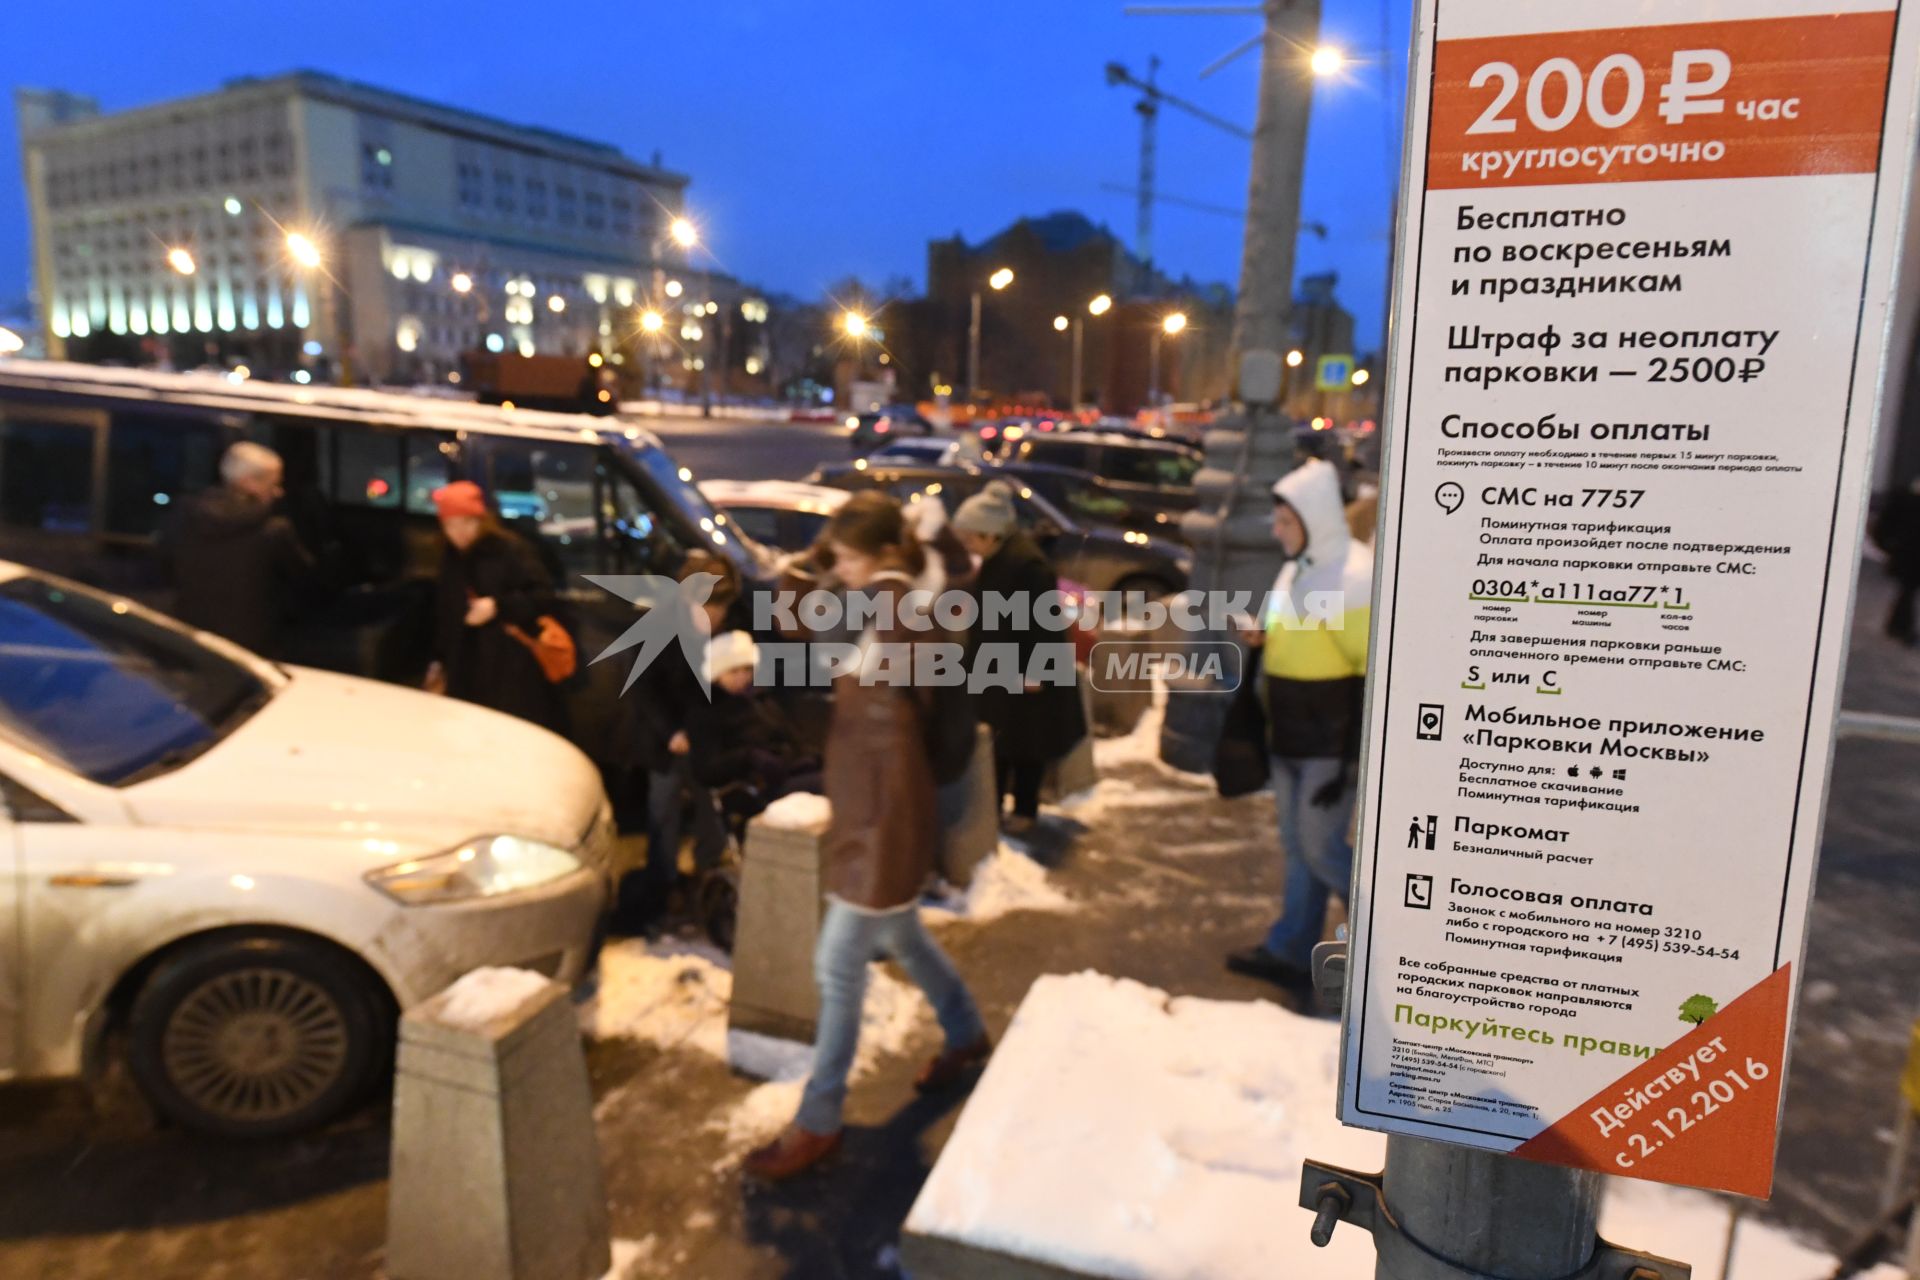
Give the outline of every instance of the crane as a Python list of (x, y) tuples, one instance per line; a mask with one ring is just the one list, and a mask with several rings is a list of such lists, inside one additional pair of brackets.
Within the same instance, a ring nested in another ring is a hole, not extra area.
[(1249, 141), (1253, 139), (1251, 131), (1159, 88), (1155, 82), (1161, 59), (1156, 56), (1150, 58), (1147, 75), (1144, 80), (1136, 76), (1121, 62), (1109, 62), (1105, 68), (1108, 86), (1133, 88), (1141, 93), (1135, 108), (1141, 119), (1140, 174), (1137, 192), (1136, 251), (1142, 262), (1143, 279), (1138, 284), (1144, 290), (1150, 283), (1153, 269), (1152, 230), (1156, 175), (1157, 119), (1162, 104), (1178, 109), (1210, 125)]

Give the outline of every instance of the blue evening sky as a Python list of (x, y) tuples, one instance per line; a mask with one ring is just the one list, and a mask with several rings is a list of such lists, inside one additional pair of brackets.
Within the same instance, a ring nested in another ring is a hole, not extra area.
[[(1257, 67), (1252, 56), (1203, 81), (1198, 71), (1256, 30), (1256, 17), (1126, 17), (1120, 0), (709, 0), (704, 4), (551, 5), (340, 0), (321, 5), (114, 2), (11, 5), (0, 55), (0, 87), (53, 87), (96, 96), (107, 111), (203, 92), (231, 77), (309, 67), (504, 117), (606, 140), (643, 161), (659, 148), (667, 165), (693, 176), (689, 199), (721, 264), (746, 280), (808, 298), (852, 274), (875, 284), (901, 274), (924, 284), (926, 241), (957, 232), (978, 240), (1022, 215), (1077, 208), (1133, 241), (1134, 201), (1103, 186), (1136, 184), (1139, 134), (1131, 92), (1106, 86), (1103, 66), (1118, 59), (1142, 74), (1149, 54), (1162, 56), (1161, 86), (1225, 117), (1251, 125)], [(1396, 175), (1410, 4), (1405, 0), (1327, 0), (1322, 37), (1366, 59), (1316, 96), (1303, 217), (1327, 224), (1328, 239), (1302, 236), (1299, 271), (1338, 270), (1341, 300), (1357, 315), (1361, 348), (1376, 346), (1381, 327), (1391, 190)], [(1164, 193), (1237, 209), (1244, 203), (1248, 144), (1170, 109), (1161, 116), (1158, 186)], [(1239, 220), (1163, 203), (1156, 214), (1156, 260), (1172, 274), (1238, 283), (1241, 229)], [(0, 143), (0, 306), (28, 289), (28, 227), (10, 93)]]

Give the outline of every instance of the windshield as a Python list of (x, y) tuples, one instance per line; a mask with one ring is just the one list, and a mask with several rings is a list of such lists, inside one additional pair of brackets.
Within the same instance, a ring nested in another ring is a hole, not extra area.
[(191, 634), (152, 621), (119, 602), (64, 588), (44, 579), (25, 577), (0, 583), (0, 735), (98, 783), (119, 787), (178, 767), (215, 745), (269, 699), (270, 689), (254, 672), (197, 641)]
[(623, 441), (623, 454), (643, 470), (666, 499), (678, 506), (688, 522), (702, 530), (703, 535), (713, 537), (719, 549), (750, 573), (763, 575), (770, 571), (770, 554), (730, 522), (699, 489), (690, 471), (680, 466), (662, 450), (652, 445)]

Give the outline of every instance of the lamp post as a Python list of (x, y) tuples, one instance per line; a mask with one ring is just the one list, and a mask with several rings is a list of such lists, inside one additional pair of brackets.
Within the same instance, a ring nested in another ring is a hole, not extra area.
[[(970, 406), (977, 406), (979, 387), (979, 370), (982, 315), (982, 294), (976, 286), (971, 294), (968, 354), (968, 389)], [(986, 282), (994, 292), (1002, 291), (1012, 283), (1015, 277), (1011, 268), (1001, 267), (992, 272)]]
[[(349, 349), (350, 338), (344, 299), (336, 282), (329, 277), (326, 293), (327, 307), (332, 316), (336, 365), (336, 381), (343, 386), (351, 385), (353, 379)], [(311, 274), (323, 272), (324, 254), (319, 244), (311, 235), (298, 231), (288, 231), (283, 240), (288, 258), (298, 270)], [(321, 291), (317, 281), (312, 292), (317, 302)]]
[(1188, 324), (1188, 318), (1184, 312), (1174, 311), (1165, 315), (1152, 331), (1150, 339), (1148, 403), (1158, 421), (1160, 414), (1160, 379), (1161, 345), (1163, 335), (1169, 338), (1177, 336), (1185, 330)]
[[(1078, 408), (1079, 398), (1083, 389), (1084, 318), (1076, 315), (1073, 334), (1072, 360), (1074, 408)], [(1101, 293), (1089, 301), (1086, 310), (1088, 315), (1097, 318), (1106, 314), (1112, 309), (1113, 299), (1109, 294)]]
[[(699, 370), (701, 378), (702, 417), (712, 417), (712, 380), (706, 318), (703, 310), (698, 351)], [(673, 242), (689, 255), (701, 244), (697, 225), (685, 216), (675, 216), (669, 226), (669, 235)], [(702, 268), (702, 287), (703, 303), (711, 300), (711, 265)]]

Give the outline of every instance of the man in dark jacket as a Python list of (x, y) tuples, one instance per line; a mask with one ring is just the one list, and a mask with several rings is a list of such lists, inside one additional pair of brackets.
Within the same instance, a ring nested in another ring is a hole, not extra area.
[[(1030, 682), (1025, 678), (1044, 667), (1072, 672), (1072, 647), (1064, 632), (1049, 631), (1042, 623), (1042, 599), (1058, 589), (1058, 574), (1035, 543), (1018, 527), (1010, 488), (997, 480), (958, 506), (950, 525), (968, 551), (982, 559), (975, 583), (983, 609), (973, 670), (991, 669), (995, 657), (1017, 663), (1020, 688), (984, 687), (975, 699), (978, 719), (992, 729), (998, 790), (1002, 803), (1012, 796), (1012, 812), (1004, 824), (1008, 835), (1023, 836), (1034, 828), (1045, 769), (1072, 749), (1087, 732), (1080, 697), (1072, 683)], [(1013, 625), (992, 625), (993, 618), (1011, 617)], [(1043, 655), (1049, 661), (1036, 665), (1036, 655)], [(1012, 607), (1003, 613), (996, 600)]]
[(194, 496), (184, 504), (168, 533), (165, 550), (177, 592), (174, 611), (180, 620), (268, 656), (275, 656), (291, 596), (315, 583), (315, 562), (289, 521), (274, 510), (282, 494), (283, 461), (273, 450), (252, 442), (240, 442), (226, 450), (220, 465), (223, 484)]

